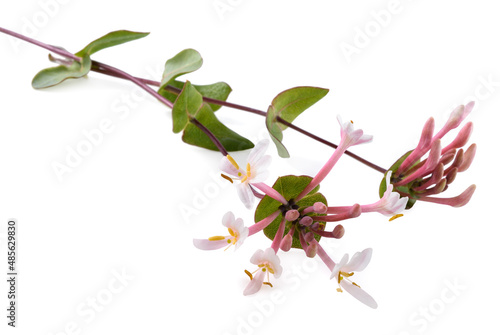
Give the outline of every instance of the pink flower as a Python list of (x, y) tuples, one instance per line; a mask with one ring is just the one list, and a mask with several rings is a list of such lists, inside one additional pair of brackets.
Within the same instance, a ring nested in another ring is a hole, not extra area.
[(264, 154), (267, 149), (269, 144), (269, 140), (261, 140), (250, 152), (246, 165), (242, 169), (230, 155), (223, 157), (220, 163), (220, 169), (233, 178), (229, 178), (240, 182), (237, 186), (237, 192), (240, 199), (247, 208), (251, 208), (255, 199), (251, 186), (253, 184), (258, 185), (266, 179), (268, 175), (267, 169), (271, 161), (271, 156)]
[(202, 250), (212, 250), (219, 249), (224, 247), (228, 248), (233, 245), (235, 246), (235, 250), (239, 248), (243, 242), (249, 235), (249, 229), (245, 227), (241, 218), (235, 219), (233, 212), (227, 212), (224, 216), (222, 220), (222, 224), (228, 229), (229, 235), (223, 236), (214, 236), (207, 239), (193, 239), (193, 242), (196, 247)]
[[(282, 267), (280, 264), (280, 260), (273, 248), (268, 248), (264, 251), (260, 249), (256, 251), (250, 260), (251, 263), (256, 265), (259, 267), (252, 273), (245, 271), (250, 276), (251, 280), (245, 289), (243, 293), (245, 295), (249, 295), (253, 294), (257, 292), (261, 289), (262, 285), (265, 284), (272, 286), (269, 280), (269, 274), (273, 274), (275, 278), (279, 278), (282, 272)], [(267, 275), (267, 281), (265, 282), (263, 281)], [(253, 274), (258, 273), (255, 275)]]
[(358, 272), (363, 271), (370, 262), (372, 254), (372, 249), (369, 248), (355, 254), (349, 262), (349, 255), (345, 254), (341, 261), (335, 265), (332, 271), (331, 279), (336, 278), (339, 285), (338, 292), (343, 292), (342, 287), (355, 298), (366, 305), (374, 309), (378, 307), (376, 301), (357, 284), (350, 279), (353, 277), (355, 271)]
[(388, 171), (386, 175), (386, 182), (387, 188), (383, 196), (380, 200), (373, 204), (367, 205), (361, 205), (361, 212), (377, 212), (387, 216), (393, 216), (397, 214), (402, 212), (405, 208), (409, 199), (406, 197), (400, 197), (399, 193), (393, 191), (394, 186), (390, 183), (392, 171)]

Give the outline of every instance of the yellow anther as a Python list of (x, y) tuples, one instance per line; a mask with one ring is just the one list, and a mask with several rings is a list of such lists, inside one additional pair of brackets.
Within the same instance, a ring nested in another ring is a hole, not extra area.
[(342, 293), (343, 292), (341, 288), (337, 288), (336, 290), (338, 290), (336, 291)]
[(251, 281), (253, 279), (253, 275), (247, 270), (245, 270), (245, 272), (250, 278)]
[(234, 231), (230, 228), (228, 228), (228, 230), (231, 236), (236, 237), (236, 235)]
[(228, 154), (226, 157), (234, 167), (238, 170), (239, 170), (239, 166), (233, 158)]
[(229, 177), (227, 175), (221, 174), (221, 178), (222, 177), (232, 183), (233, 183), (233, 180)]
[(273, 269), (268, 267), (269, 272), (272, 274), (274, 274), (274, 270)]
[(245, 175), (241, 180), (242, 183), (246, 181), (248, 179), (248, 175)]
[(354, 275), (354, 272), (349, 273), (343, 272), (342, 271), (339, 273), (345, 277), (350, 277)]
[(246, 174), (249, 179), (251, 175), (251, 167), (249, 163), (247, 163), (246, 170)]
[(226, 238), (223, 236), (213, 236), (208, 238), (209, 241), (214, 241), (223, 240)]
[(265, 266), (265, 264), (259, 264), (258, 267), (262, 267), (261, 268)]
[(402, 214), (397, 214), (395, 215), (388, 220), (391, 221), (392, 221), (400, 217), (405, 216)]
[(352, 282), (352, 284), (360, 288), (360, 286), (354, 282)]
[(264, 282), (262, 283), (271, 287), (273, 287), (273, 285), (269, 282)]
[(354, 121), (350, 120), (351, 124), (353, 124), (353, 122)]
[(338, 279), (338, 284), (340, 284), (340, 283), (343, 278), (339, 272)]

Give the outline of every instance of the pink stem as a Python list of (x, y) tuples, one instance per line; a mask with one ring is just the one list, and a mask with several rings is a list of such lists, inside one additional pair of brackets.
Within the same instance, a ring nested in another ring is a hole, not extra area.
[(277, 191), (271, 187), (264, 183), (252, 183), (251, 185), (256, 188), (258, 189), (270, 197), (280, 202), (285, 205), (287, 205), (288, 201)]
[(317, 253), (322, 260), (329, 269), (332, 272), (336, 264), (328, 255), (318, 242), (314, 239), (310, 242), (313, 243), (315, 243), (317, 246)]
[(275, 252), (276, 253), (278, 252), (283, 236), (285, 228), (285, 224), (286, 220), (283, 218), (281, 222), (277, 232), (273, 240), (271, 247)]
[(330, 158), (317, 174), (306, 187), (297, 197), (295, 201), (297, 202), (301, 199), (311, 191), (322, 182), (332, 169), (334, 165), (335, 165), (346, 150), (343, 144), (342, 140), (338, 147)]
[(262, 220), (256, 223), (249, 227), (249, 236), (250, 236), (262, 230), (267, 227), (270, 223), (276, 219), (281, 212), (282, 211), (278, 210)]

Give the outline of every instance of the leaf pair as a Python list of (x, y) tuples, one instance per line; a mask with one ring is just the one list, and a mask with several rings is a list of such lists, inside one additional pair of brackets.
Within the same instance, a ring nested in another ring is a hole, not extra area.
[[(196, 50), (188, 49), (182, 51), (166, 62), (164, 71), (160, 87), (158, 91), (161, 95), (170, 101), (174, 102), (172, 113), (174, 133), (183, 132), (182, 140), (186, 143), (212, 150), (219, 150), (216, 146), (206, 134), (190, 121), (195, 119), (205, 126), (221, 143), (227, 151), (236, 151), (249, 149), (254, 146), (252, 142), (233, 131), (220, 122), (213, 112), (217, 110), (222, 106), (214, 104), (209, 104), (203, 101), (204, 97), (225, 101), (232, 90), (226, 83), (220, 82), (209, 85), (194, 85), (187, 81), (184, 83), (176, 80), (177, 77), (195, 71), (200, 68), (203, 62), (201, 56)], [(183, 90), (178, 95), (169, 91), (171, 87)]]
[[(75, 60), (68, 60), (56, 61), (62, 63), (62, 64), (58, 66), (45, 69), (36, 74), (32, 81), (32, 86), (36, 89), (41, 89), (56, 85), (70, 78), (79, 78), (87, 75), (91, 68), (91, 63), (90, 56), (95, 53), (103, 49), (111, 47), (131, 41), (142, 38), (148, 35), (150, 33), (143, 33), (122, 30), (109, 33), (94, 41), (89, 44), (74, 55), (82, 59), (81, 63)], [(52, 56), (48, 56), (51, 60), (55, 60)]]
[(203, 101), (203, 97), (188, 80), (176, 100), (172, 110), (173, 126), (174, 134), (183, 131), (182, 140), (186, 143), (212, 150), (219, 150), (216, 146), (205, 133), (190, 121), (193, 119), (197, 120), (212, 132), (212, 133), (228, 151), (236, 151), (248, 149), (254, 146), (252, 142), (236, 133), (227, 127), (218, 120), (209, 104)]

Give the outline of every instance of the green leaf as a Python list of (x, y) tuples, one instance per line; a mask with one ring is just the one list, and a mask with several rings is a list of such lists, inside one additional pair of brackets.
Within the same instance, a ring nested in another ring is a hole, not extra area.
[(161, 89), (163, 88), (176, 78), (181, 75), (195, 71), (200, 68), (203, 62), (200, 54), (196, 50), (192, 49), (185, 49), (166, 62), (160, 88)]
[[(227, 127), (219, 121), (210, 107), (207, 103), (203, 103), (201, 107), (196, 114), (196, 119), (212, 132), (216, 138), (220, 141), (227, 151), (237, 151), (249, 149), (254, 147), (253, 143), (247, 139), (241, 136)], [(184, 129), (182, 140), (186, 143), (208, 149), (217, 151), (218, 149), (206, 134), (190, 121)]]
[(74, 55), (82, 58), (82, 62), (71, 60), (70, 65), (61, 65), (54, 67), (44, 69), (36, 74), (32, 81), (32, 87), (36, 89), (40, 89), (56, 85), (70, 78), (80, 78), (88, 74), (91, 69), (91, 64), (90, 55), (100, 50), (147, 36), (150, 33), (140, 33), (122, 30), (109, 33), (96, 40), (93, 41), (80, 51)]
[(87, 75), (90, 70), (91, 66), (91, 61), (88, 55), (82, 58), (82, 63), (75, 61), (73, 61), (70, 66), (62, 65), (55, 67), (47, 68), (42, 70), (36, 74), (32, 81), (32, 87), (36, 89), (40, 89), (49, 87), (54, 86), (62, 82), (67, 79), (72, 78), (79, 78)]
[[(212, 98), (217, 100), (226, 101), (228, 97), (232, 90), (228, 84), (224, 82), (218, 82), (213, 84), (207, 85), (193, 85), (200, 94), (204, 97)], [(167, 91), (166, 87), (158, 90), (158, 93), (164, 97), (171, 102), (176, 102), (177, 94)], [(174, 80), (169, 83), (169, 85), (179, 89), (182, 89), (184, 85), (184, 82)], [(214, 112), (221, 108), (222, 106), (214, 104), (209, 104)]]
[(74, 55), (81, 57), (85, 55), (89, 56), (103, 49), (111, 47), (131, 41), (142, 38), (150, 34), (148, 33), (135, 32), (124, 30), (120, 30), (111, 32), (93, 41), (80, 51)]
[(272, 139), (276, 146), (280, 157), (286, 158), (290, 157), (288, 151), (282, 143), (283, 137), (283, 131), (288, 127), (277, 121), (278, 116), (291, 124), (297, 116), (313, 105), (327, 94), (329, 90), (327, 89), (315, 87), (305, 87), (296, 87), (282, 92), (274, 98), (267, 112), (266, 121), (266, 126), (270, 134)]
[(173, 132), (178, 133), (182, 131), (188, 125), (190, 117), (196, 117), (203, 104), (203, 99), (200, 93), (193, 87), (189, 81), (187, 81), (178, 97), (177, 98), (172, 109), (173, 127)]
[[(379, 187), (379, 197), (382, 198), (387, 188), (386, 178), (388, 171), (392, 171), (391, 177), (394, 178), (396, 172), (400, 166), (404, 161), (414, 150), (410, 150), (398, 159), (389, 169), (384, 175)], [(413, 184), (420, 181), (420, 179), (411, 182), (407, 185), (400, 186), (395, 188), (403, 192), (411, 195), (406, 206), (407, 210), (413, 207), (417, 200), (418, 196), (414, 193), (412, 189), (411, 189)], [(419, 163), (421, 161), (417, 161), (412, 167)]]
[[(278, 178), (273, 187), (289, 201), (297, 197), (311, 181), (313, 177), (305, 176), (296, 176), (291, 175)], [(258, 204), (255, 214), (255, 223), (267, 217), (279, 209), (282, 204), (268, 196), (265, 196)], [(307, 207), (311, 206), (316, 202), (321, 202), (327, 205), (327, 200), (320, 192), (318, 194), (319, 186), (317, 186), (303, 198), (296, 203), (299, 207), (299, 211)], [(269, 239), (273, 240), (278, 230), (280, 224), (284, 216), (280, 213), (277, 218), (264, 229), (264, 233)], [(292, 247), (302, 249), (297, 230), (296, 230), (293, 236)], [(290, 223), (287, 223), (285, 230), (285, 235), (290, 230)], [(315, 234), (315, 238), (318, 242), (321, 238), (321, 236)], [(315, 216), (326, 215), (324, 214), (318, 214), (311, 213)]]

